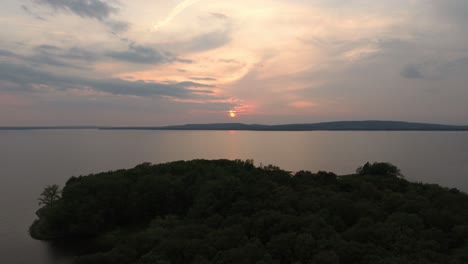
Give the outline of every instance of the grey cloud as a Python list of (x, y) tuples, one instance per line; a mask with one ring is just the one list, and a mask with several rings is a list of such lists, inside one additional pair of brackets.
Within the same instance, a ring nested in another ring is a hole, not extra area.
[(468, 22), (468, 1), (464, 0), (432, 0), (436, 11), (446, 18), (458, 22), (461, 26), (466, 27), (466, 22)]
[[(189, 87), (204, 88), (211, 88), (215, 87), (213, 85), (203, 84), (195, 82), (190, 81), (187, 81), (183, 82), (177, 82), (172, 84), (174, 84), (181, 85), (185, 87)], [(208, 89), (202, 90), (201, 89), (197, 89), (196, 92), (198, 93), (202, 93), (209, 94), (213, 93), (212, 91)]]
[(466, 75), (467, 72), (468, 74), (468, 58), (464, 57), (462, 58), (456, 59), (443, 64), (439, 66), (437, 70), (442, 78), (446, 78), (451, 75), (453, 74), (457, 74)]
[(108, 55), (113, 58), (120, 60), (134, 63), (151, 64), (156, 64), (168, 62), (174, 59), (167, 56), (154, 49), (134, 44), (130, 44), (127, 51), (121, 51), (109, 52)]
[(404, 67), (401, 72), (401, 76), (408, 79), (420, 79), (424, 77), (422, 73), (420, 72), (419, 68), (415, 65), (408, 65)]
[(229, 43), (231, 39), (230, 30), (223, 30), (221, 31), (217, 31), (204, 34), (196, 37), (190, 40), (186, 45), (186, 49), (191, 51), (196, 52), (204, 51), (214, 49), (223, 46), (228, 43)]
[(190, 77), (189, 79), (197, 81), (215, 81), (218, 79), (207, 77)]
[(218, 61), (223, 63), (230, 64), (241, 64), (241, 62), (237, 60), (233, 59), (221, 59)]
[(134, 63), (145, 64), (158, 64), (167, 63), (171, 62), (178, 61), (186, 63), (190, 63), (190, 60), (186, 60), (180, 59), (168, 52), (161, 52), (153, 48), (133, 43), (130, 43), (126, 51), (119, 51), (109, 52), (108, 56), (118, 60)]
[(64, 62), (63, 62), (52, 57), (48, 56), (44, 54), (36, 54), (28, 56), (25, 56), (21, 55), (8, 51), (4, 50), (0, 50), (0, 57), (4, 57), (16, 59), (25, 61), (34, 65), (49, 65), (53, 66), (64, 67), (79, 68), (79, 66), (78, 66)]
[(0, 62), (0, 80), (7, 81), (17, 84), (21, 86), (27, 90), (27, 86), (34, 84), (45, 84), (52, 79), (50, 75), (46, 73), (39, 71), (33, 69), (22, 65), (10, 63), (6, 63)]
[(230, 21), (229, 17), (224, 14), (220, 13), (211, 13), (211, 19), (210, 23), (216, 22), (220, 23), (221, 28), (217, 30), (203, 34), (192, 39), (188, 44), (188, 49), (195, 52), (208, 50), (217, 48), (223, 46), (231, 41), (232, 25), (231, 21)]
[(112, 33), (116, 34), (127, 31), (130, 27), (130, 24), (126, 22), (122, 21), (114, 20), (110, 20), (110, 19), (104, 22), (109, 29), (110, 29)]
[[(86, 84), (98, 91), (114, 94), (123, 95), (148, 96), (166, 96), (182, 98), (190, 98), (195, 97), (188, 88), (192, 87), (207, 88), (211, 87), (211, 86), (193, 82), (185, 82), (169, 84), (143, 81), (136, 81), (132, 82), (119, 79), (109, 79), (105, 80), (83, 80), (83, 84)], [(207, 89), (203, 90), (198, 90), (195, 92), (200, 93), (211, 94), (212, 90)]]
[(34, 54), (36, 55), (28, 56), (24, 56), (23, 59), (35, 65), (43, 65), (45, 64), (58, 67), (67, 67), (72, 68), (83, 69), (83, 67), (75, 64), (62, 61), (50, 56), (46, 54)]
[(425, 1), (421, 1), (421, 10), (428, 10), (423, 13), (427, 16), (425, 18), (429, 23), (433, 23), (437, 26), (434, 28), (439, 28), (444, 29), (439, 31), (436, 43), (450, 42), (456, 39), (459, 42), (464, 42), (460, 44), (466, 47), (467, 38), (466, 38), (468, 30), (468, 1), (464, 0), (429, 0)]
[(21, 5), (22, 10), (27, 14), (36, 19), (44, 21), (46, 20), (45, 18), (37, 14), (31, 10), (26, 6), (25, 5)]
[(16, 54), (12, 52), (6, 50), (0, 49), (0, 56), (5, 57), (16, 57)]
[(74, 47), (67, 50), (62, 54), (61, 55), (62, 57), (71, 59), (87, 61), (90, 62), (95, 61), (98, 59), (99, 55), (96, 54), (80, 48), (79, 48)]
[(109, 17), (110, 15), (118, 12), (118, 8), (115, 7), (110, 4), (109, 5), (109, 1), (96, 0), (30, 0), (33, 2), (40, 5), (45, 5), (50, 7), (57, 11), (63, 11), (73, 13), (81, 17), (90, 18), (94, 18), (99, 20), (103, 20)]
[(466, 54), (466, 51), (460, 50), (456, 47), (452, 46), (447, 47), (444, 43), (440, 43), (434, 40), (434, 38), (422, 35), (418, 35), (420, 36), (408, 41), (392, 39), (380, 41), (381, 52), (379, 54), (380, 62), (386, 64), (388, 68), (389, 63), (395, 63), (399, 65), (394, 67), (400, 67), (400, 65), (405, 65), (400, 71), (400, 75), (405, 78), (412, 79), (419, 79), (423, 78), (432, 81), (452, 78), (456, 75), (464, 76), (468, 69), (468, 59), (462, 56), (453, 58), (453, 55), (461, 53)]
[(0, 80), (10, 82), (20, 86), (22, 91), (32, 91), (34, 86), (41, 85), (46, 85), (58, 90), (79, 89), (92, 89), (96, 91), (119, 95), (150, 96), (173, 97), (186, 99), (191, 98), (195, 98), (200, 95), (196, 95), (189, 89), (194, 87), (201, 88), (206, 88), (201, 90), (197, 89), (195, 92), (209, 94), (213, 92), (209, 89), (213, 86), (194, 82), (166, 83), (162, 83), (142, 81), (128, 81), (120, 79), (91, 79), (87, 78), (57, 75), (34, 69), (23, 65), (8, 63), (4, 63), (0, 62)]
[(64, 49), (56, 46), (50, 45), (41, 45), (34, 48), (40, 54), (44, 56), (50, 57), (54, 57), (64, 59), (78, 60), (82, 61), (91, 62), (96, 61), (100, 57), (98, 54), (85, 50), (81, 48), (75, 47)]
[(44, 44), (42, 45), (36, 46), (36, 49), (40, 50), (49, 51), (57, 51), (62, 50), (62, 49), (58, 47), (53, 45)]
[[(84, 18), (96, 19), (106, 26), (113, 34), (117, 34), (129, 30), (130, 24), (124, 21), (112, 19), (111, 16), (119, 12), (119, 8), (114, 5), (119, 2), (117, 1), (89, 0), (31, 0), (31, 2), (37, 5), (50, 7), (56, 12), (62, 12), (71, 13)], [(23, 10), (30, 15), (36, 18), (46, 20), (32, 11), (29, 7), (22, 5)]]
[(187, 59), (176, 58), (176, 61), (179, 62), (190, 64), (194, 62), (193, 60)]
[(80, 62), (91, 62), (97, 59), (97, 55), (78, 48), (62, 49), (58, 47), (50, 45), (41, 45), (34, 48), (34, 53), (29, 55), (23, 55), (19, 54), (6, 50), (0, 50), (0, 57), (12, 58), (26, 62), (35, 66), (50, 65), (50, 66), (63, 67), (82, 69), (87, 68)]
[(99, 51), (92, 51), (78, 47), (64, 48), (47, 44), (39, 45), (33, 48), (31, 53), (26, 55), (19, 54), (6, 50), (0, 49), (0, 57), (17, 59), (36, 66), (45, 65), (82, 69), (88, 68), (90, 64), (102, 59), (109, 57), (120, 61), (141, 64), (160, 64), (176, 62), (188, 63), (192, 63), (192, 61), (179, 58), (170, 52), (161, 52), (151, 47), (141, 45), (131, 42), (128, 46), (127, 50), (119, 51)]

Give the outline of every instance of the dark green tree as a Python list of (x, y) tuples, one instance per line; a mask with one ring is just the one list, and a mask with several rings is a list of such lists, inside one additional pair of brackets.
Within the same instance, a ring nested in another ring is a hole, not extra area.
[(55, 184), (54, 185), (50, 185), (44, 188), (38, 199), (39, 201), (39, 205), (45, 205), (47, 206), (51, 204), (56, 201), (58, 201), (61, 197), (61, 191), (59, 186)]
[(367, 161), (363, 166), (358, 168), (356, 171), (357, 174), (362, 175), (374, 175), (391, 176), (395, 176), (400, 177), (404, 176), (401, 173), (399, 168), (392, 164), (387, 162), (375, 162), (371, 164)]

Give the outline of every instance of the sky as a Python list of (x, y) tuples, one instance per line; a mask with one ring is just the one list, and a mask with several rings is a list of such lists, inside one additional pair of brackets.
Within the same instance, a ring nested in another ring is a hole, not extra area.
[(239, 122), (268, 124), (307, 123), (344, 120), (394, 120), (468, 125), (468, 0), (258, 0), (254, 1), (182, 0), (3, 0), (0, 14), (0, 126), (69, 125), (148, 126), (199, 123)]

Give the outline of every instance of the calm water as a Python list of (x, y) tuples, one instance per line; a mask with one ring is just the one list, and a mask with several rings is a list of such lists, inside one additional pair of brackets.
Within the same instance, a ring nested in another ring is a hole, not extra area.
[(257, 166), (261, 163), (277, 165), (284, 169), (294, 171), (304, 169), (313, 171), (327, 170), (342, 174), (350, 173), (367, 161), (387, 161), (396, 164), (409, 180), (435, 183), (468, 191), (468, 133), (464, 132), (275, 132), (225, 131), (110, 131), (88, 130), (57, 130), (55, 131), (0, 131), (0, 263), (12, 264), (23, 263), (45, 264), (66, 263), (68, 252), (30, 238), (27, 233), (28, 227), (34, 219), (37, 207), (37, 198), (45, 185), (56, 183), (63, 185), (68, 177), (122, 168), (129, 168), (146, 161), (156, 163), (178, 160), (186, 160), (198, 158), (211, 159), (225, 158), (232, 159), (254, 159)]

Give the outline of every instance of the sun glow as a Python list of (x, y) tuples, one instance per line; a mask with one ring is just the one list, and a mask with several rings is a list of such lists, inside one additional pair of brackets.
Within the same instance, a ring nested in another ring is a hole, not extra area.
[(236, 111), (232, 110), (229, 111), (229, 115), (231, 118), (235, 118), (237, 115)]

